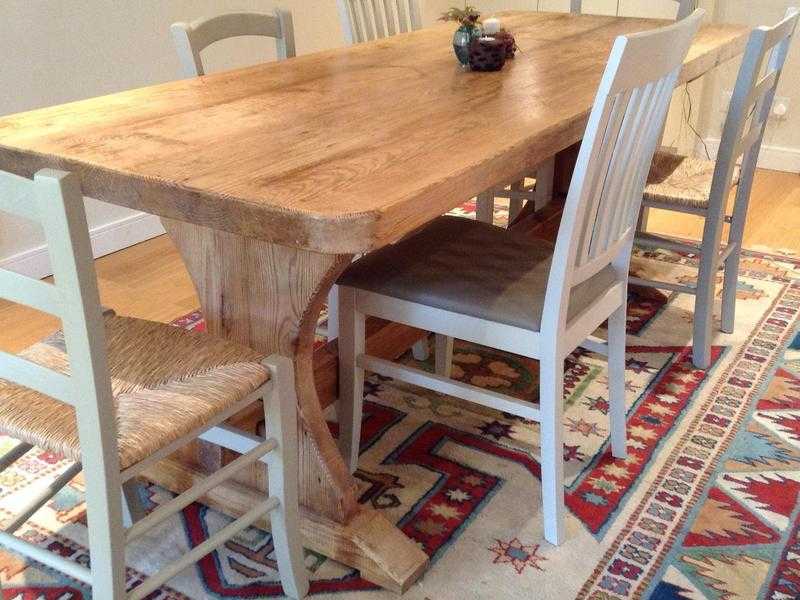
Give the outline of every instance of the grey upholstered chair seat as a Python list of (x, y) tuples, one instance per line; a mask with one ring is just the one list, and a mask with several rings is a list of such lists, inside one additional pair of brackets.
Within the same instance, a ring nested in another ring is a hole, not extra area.
[[(339, 279), (340, 284), (420, 304), (536, 331), (540, 330), (542, 313), (553, 248), (545, 242), (530, 239), (492, 225), (458, 217), (445, 216), (437, 218), (417, 233), (395, 244), (368, 254), (351, 265)], [(586, 308), (616, 282), (614, 271), (608, 267), (573, 290), (568, 316), (569, 320)]]

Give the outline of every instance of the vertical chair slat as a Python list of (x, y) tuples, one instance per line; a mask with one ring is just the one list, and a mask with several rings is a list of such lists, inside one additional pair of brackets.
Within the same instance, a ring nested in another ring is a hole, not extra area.
[[(394, 0), (383, 0), (384, 10), (384, 14), (386, 22), (387, 32), (388, 37), (397, 34), (398, 21), (396, 19), (395, 12), (393, 6)], [(400, 21), (400, 27), (402, 27), (402, 18)]]
[(360, 43), (414, 30), (420, 29), (422, 25), (419, 0), (337, 0), (339, 13), (346, 40), (350, 43)]
[(388, 16), (384, 14), (384, 10), (382, 10), (381, 0), (372, 0), (372, 13), (374, 21), (376, 36), (379, 39), (386, 37), (386, 29), (384, 26), (384, 16)]

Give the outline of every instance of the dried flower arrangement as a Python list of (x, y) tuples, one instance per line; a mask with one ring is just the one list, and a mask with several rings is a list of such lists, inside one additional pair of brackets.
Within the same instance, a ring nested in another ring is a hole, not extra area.
[(441, 15), (439, 20), (447, 22), (457, 22), (462, 26), (469, 28), (477, 27), (480, 23), (480, 13), (475, 6), (465, 5), (464, 9), (457, 7), (452, 7), (447, 11)]

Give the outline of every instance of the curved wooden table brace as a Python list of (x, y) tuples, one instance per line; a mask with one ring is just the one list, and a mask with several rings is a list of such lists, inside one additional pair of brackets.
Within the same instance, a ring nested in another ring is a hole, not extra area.
[[(295, 364), (300, 428), (300, 499), (304, 509), (304, 546), (360, 570), (366, 579), (392, 591), (403, 592), (425, 571), (429, 557), (380, 513), (357, 503), (356, 482), (347, 470), (323, 416), (313, 380), (313, 343), (317, 320), (330, 287), (353, 256), (325, 254), (283, 246), (183, 222), (165, 219), (161, 220), (180, 251), (198, 293), (208, 332), (244, 343), (266, 353), (278, 352), (292, 358)], [(148, 472), (147, 476), (177, 492), (230, 459), (214, 446), (199, 444)], [(248, 478), (213, 489), (203, 501), (227, 513), (240, 514), (264, 494), (263, 470), (258, 464)], [(240, 416), (235, 425), (255, 430), (263, 421), (256, 413)]]

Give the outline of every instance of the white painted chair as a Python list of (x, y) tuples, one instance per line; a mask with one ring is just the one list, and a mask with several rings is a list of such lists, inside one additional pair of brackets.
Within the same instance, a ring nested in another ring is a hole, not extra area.
[[(773, 27), (759, 27), (751, 34), (733, 93), (723, 131), (716, 163), (695, 158), (657, 154), (644, 195), (644, 206), (698, 215), (705, 220), (700, 243), (690, 243), (650, 233), (637, 233), (636, 244), (647, 248), (660, 248), (697, 254), (699, 258), (699, 270), (696, 284), (688, 285), (631, 278), (633, 284), (695, 295), (693, 361), (698, 368), (707, 368), (710, 364), (716, 279), (720, 268), (725, 268), (722, 284), (721, 331), (728, 333), (734, 332), (738, 272), (744, 229), (752, 186), (763, 137), (779, 80), (798, 21), (798, 9), (790, 8), (781, 22)], [(728, 214), (727, 204), (732, 187), (737, 187), (732, 212)], [(726, 222), (730, 225), (724, 247), (722, 245), (723, 227)]]
[[(297, 488), (298, 440), (292, 362), (282, 356), (265, 357), (248, 348), (207, 335), (153, 322), (120, 317), (101, 310), (81, 189), (76, 175), (44, 169), (31, 180), (0, 171), (0, 210), (39, 223), (44, 229), (55, 279), (54, 285), (0, 269), (0, 296), (61, 318), (63, 330), (16, 355), (0, 352), (0, 431), (22, 441), (0, 460), (0, 470), (6, 468), (35, 446), (63, 455), (75, 463), (30, 499), (0, 532), (0, 545), (92, 586), (93, 597), (112, 600), (145, 598), (159, 586), (261, 518), (269, 517), (284, 592), (295, 599), (305, 596), (308, 586), (300, 540)], [(125, 546), (256, 460), (267, 464), (269, 472), (270, 495), (218, 532), (126, 593), (125, 584)], [(219, 444), (243, 455), (125, 529), (120, 488), (156, 462), (197, 438)], [(72, 562), (13, 534), (82, 469), (85, 479), (91, 568)], [(226, 418), (263, 399), (268, 436), (263, 438), (223, 425)]]
[(359, 43), (380, 39), (397, 34), (420, 29), (422, 25), (420, 6), (418, 0), (337, 0), (337, 4), (340, 20), (346, 41), (350, 44)]
[(200, 52), (215, 42), (235, 37), (248, 36), (270, 37), (275, 39), (278, 60), (294, 57), (296, 52), (292, 16), (291, 11), (276, 8), (273, 15), (253, 13), (231, 13), (209, 18), (199, 19), (189, 24), (182, 22), (175, 23), (170, 27), (183, 72), (187, 78), (206, 74)]
[[(476, 205), (476, 218), (481, 221), (491, 223), (493, 220), (495, 200), (499, 198), (509, 199), (509, 224), (521, 213), (524, 202), (534, 202), (537, 211), (551, 202), (553, 190), (553, 180), (555, 163), (554, 159), (549, 159), (537, 167), (532, 177), (537, 181), (534, 186), (526, 185), (524, 180), (514, 182), (510, 185), (493, 188), (478, 195)], [(695, 9), (698, 0), (669, 0), (678, 4), (676, 21), (686, 17)], [(582, 0), (570, 0), (570, 13), (575, 14), (582, 14)]]
[[(337, 6), (344, 35), (348, 44), (361, 43), (421, 29), (422, 21), (419, 0), (337, 0)], [(328, 313), (327, 326), (323, 332), (329, 341), (337, 338), (339, 333), (338, 312), (338, 286), (334, 285), (328, 295)], [(411, 352), (420, 360), (424, 360), (429, 356), (428, 340), (424, 339), (414, 344)]]
[[(578, 345), (608, 354), (612, 453), (618, 459), (626, 456), (625, 355), (626, 293), (629, 262), (642, 191), (683, 60), (704, 12), (700, 12), (665, 28), (617, 38), (590, 117), (567, 199), (554, 251), (546, 245), (486, 223), (452, 217), (439, 217), (416, 235), (368, 255), (353, 264), (340, 279), (340, 449), (353, 470), (358, 458), (365, 369), (540, 422), (545, 539), (557, 545), (564, 540), (564, 490), (562, 428), (564, 360)], [(371, 315), (540, 360), (539, 405), (449, 379), (451, 346), (437, 347), (436, 375), (365, 354), (365, 316)], [(593, 332), (608, 319), (608, 342), (592, 337)]]
[[(691, 14), (697, 5), (697, 0), (670, 0), (678, 4), (676, 20), (680, 20)], [(582, 6), (583, 0), (570, 0), (570, 12), (574, 14), (582, 14)]]

